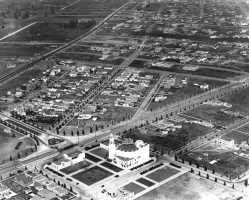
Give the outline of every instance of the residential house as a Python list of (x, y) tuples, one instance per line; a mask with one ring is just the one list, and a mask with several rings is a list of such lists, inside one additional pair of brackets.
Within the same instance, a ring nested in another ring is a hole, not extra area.
[(52, 168), (55, 170), (59, 170), (64, 168), (75, 164), (80, 162), (84, 160), (85, 156), (85, 152), (79, 151), (80, 150), (76, 150), (67, 154), (64, 154), (62, 158), (59, 159), (52, 162), (51, 167)]
[(33, 178), (32, 178), (26, 174), (25, 173), (21, 173), (21, 174), (16, 175), (14, 179), (14, 180), (24, 187), (25, 187), (29, 186), (33, 184)]

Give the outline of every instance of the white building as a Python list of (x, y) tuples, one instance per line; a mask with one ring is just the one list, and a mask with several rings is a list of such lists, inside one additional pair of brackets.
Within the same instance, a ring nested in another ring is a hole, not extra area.
[(132, 139), (126, 139), (123, 143), (116, 146), (113, 135), (111, 134), (109, 141), (108, 149), (109, 153), (109, 159), (111, 159), (113, 163), (123, 168), (130, 168), (145, 162), (149, 160), (150, 159), (149, 152), (149, 144), (144, 143), (142, 140), (138, 140), (134, 143)]
[(85, 152), (80, 151), (76, 150), (67, 154), (64, 154), (63, 157), (57, 160), (53, 161), (50, 167), (54, 169), (55, 170), (60, 170), (69, 166), (71, 166), (84, 160), (85, 156)]
[(234, 140), (232, 139), (227, 138), (223, 137), (222, 138), (220, 137), (218, 138), (214, 141), (220, 144), (224, 145), (228, 147), (233, 147), (234, 145)]

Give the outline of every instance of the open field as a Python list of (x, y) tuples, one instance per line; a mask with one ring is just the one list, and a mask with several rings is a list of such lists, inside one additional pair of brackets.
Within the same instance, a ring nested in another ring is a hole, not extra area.
[(150, 69), (161, 70), (170, 72), (174, 72), (186, 74), (190, 74), (204, 76), (212, 77), (221, 78), (225, 79), (241, 75), (238, 73), (231, 72), (218, 70), (212, 69), (201, 68), (195, 71), (182, 70), (174, 67), (170, 68), (166, 68), (153, 66), (153, 67), (148, 68)]
[(46, 53), (52, 50), (51, 46), (50, 45), (36, 44), (29, 44), (31, 45), (25, 44), (8, 44), (0, 43), (0, 50), (1, 54), (0, 56), (9, 57), (16, 57), (20, 56), (27, 57), (33, 57), (34, 55), (34, 54), (38, 53), (41, 55)]
[(108, 151), (102, 148), (97, 148), (91, 151), (90, 152), (100, 157), (105, 158), (108, 156)]
[(236, 130), (244, 132), (249, 134), (249, 124), (245, 124), (245, 125), (238, 128)]
[(122, 187), (131, 192), (134, 192), (135, 195), (144, 190), (146, 188), (141, 187), (141, 186), (136, 184), (132, 182)]
[(160, 182), (180, 172), (179, 170), (169, 167), (165, 167), (161, 168), (147, 175), (146, 177), (153, 180), (157, 182)]
[(229, 189), (220, 185), (205, 179), (197, 179), (191, 174), (186, 173), (186, 174), (180, 176), (147, 193), (136, 199), (137, 200), (174, 200), (211, 200), (209, 199), (216, 200), (234, 200), (240, 197), (240, 194), (234, 190)]
[(125, 60), (121, 58), (113, 59), (100, 60), (101, 56), (94, 55), (82, 54), (72, 54), (68, 53), (64, 52), (66, 53), (62, 53), (58, 55), (57, 54), (57, 58), (61, 59), (65, 59), (76, 60), (80, 61), (93, 62), (93, 61), (99, 63), (108, 64), (119, 65)]
[(226, 126), (238, 120), (239, 118), (232, 116), (228, 115), (221, 111), (221, 109), (226, 109), (227, 111), (226, 107), (220, 106), (202, 105), (198, 107), (185, 112), (184, 114), (195, 118), (213, 123), (216, 125)]
[(249, 137), (249, 134), (246, 134), (235, 130), (233, 131), (232, 131), (224, 135), (224, 137), (232, 139), (234, 139), (234, 143), (237, 144), (239, 144), (243, 141), (248, 141)]
[(234, 93), (228, 95), (222, 98), (221, 99), (221, 100), (226, 102), (232, 104), (232, 106), (231, 110), (236, 111), (238, 111), (246, 115), (249, 115), (249, 88), (244, 88), (246, 89), (242, 89)]
[(140, 178), (136, 180), (138, 182), (148, 187), (150, 187), (156, 184), (144, 178)]
[(68, 42), (76, 38), (85, 33), (89, 29), (76, 28), (74, 29), (61, 27), (59, 23), (47, 22), (43, 22), (45, 23), (39, 23), (35, 24), (20, 32), (2, 41), (29, 41), (56, 42)]
[[(181, 155), (180, 157), (187, 161), (191, 161), (194, 164), (199, 163), (201, 167), (202, 166), (206, 166), (208, 170), (214, 170), (220, 174), (225, 176), (227, 177), (231, 177), (231, 179), (234, 179), (242, 175), (247, 171), (249, 170), (249, 159), (234, 155), (232, 151), (222, 151), (224, 152), (218, 151), (199, 151), (197, 152), (191, 152), (187, 154)], [(215, 160), (216, 161), (214, 164), (210, 164), (210, 162)], [(209, 155), (208, 156), (203, 154), (207, 153)]]
[[(0, 162), (2, 162), (4, 160), (9, 160), (11, 155), (12, 159), (17, 158), (17, 153), (20, 153), (20, 155), (24, 154), (24, 151), (30, 150), (32, 148), (34, 149), (35, 144), (34, 141), (27, 137), (28, 136), (25, 137), (18, 133), (17, 132), (7, 133), (4, 132), (5, 127), (1, 125), (0, 126)], [(18, 149), (15, 149), (15, 148), (19, 142), (22, 142)], [(13, 139), (13, 135), (15, 136)]]
[(80, 162), (71, 166), (61, 169), (63, 170), (60, 171), (66, 174), (70, 174), (77, 171), (82, 169), (87, 168), (91, 165), (90, 163), (86, 161), (81, 161), (83, 162)]
[(119, 172), (123, 170), (123, 169), (120, 168), (108, 162), (105, 162), (101, 164), (103, 166), (115, 172)]
[(174, 150), (179, 148), (183, 146), (189, 142), (197, 138), (213, 131), (213, 129), (203, 126), (196, 124), (183, 124), (183, 126), (181, 129), (177, 129), (175, 132), (171, 132), (167, 135), (160, 137), (156, 135), (154, 131), (148, 130), (146, 127), (145, 130), (141, 129), (133, 130), (135, 131), (130, 131), (125, 134), (126, 137), (131, 138), (135, 140), (143, 140), (143, 141), (157, 146), (158, 149), (164, 149), (168, 150), (170, 149)]
[(179, 100), (180, 101), (194, 95), (197, 95), (203, 91), (207, 91), (208, 90), (199, 89), (201, 88), (193, 85), (195, 83), (201, 84), (200, 85), (205, 83), (209, 85), (209, 88), (219, 87), (225, 84), (224, 82), (209, 80), (203, 79), (199, 79), (189, 78), (188, 81), (187, 85), (185, 85), (181, 88), (176, 88), (172, 87), (168, 89), (169, 88), (164, 88), (162, 87), (158, 90), (157, 95), (162, 95), (168, 92), (167, 99), (157, 102), (153, 99), (147, 109), (147, 110), (156, 109), (162, 106), (164, 106), (168, 104), (176, 102)]
[(74, 178), (78, 180), (87, 185), (91, 185), (108, 177), (112, 175), (113, 174), (108, 171), (104, 170), (104, 169), (97, 166), (95, 166), (93, 167), (88, 169), (72, 176)]

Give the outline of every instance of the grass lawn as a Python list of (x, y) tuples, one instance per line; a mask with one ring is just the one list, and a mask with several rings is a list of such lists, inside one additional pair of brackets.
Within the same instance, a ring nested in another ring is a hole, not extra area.
[(101, 148), (97, 148), (91, 151), (90, 152), (100, 157), (105, 158), (106, 158), (107, 154), (108, 156), (108, 151), (105, 149)]
[(217, 184), (205, 179), (196, 179), (192, 174), (186, 173), (168, 182), (135, 199), (138, 200), (175, 200), (210, 200), (208, 199), (217, 200), (227, 200), (232, 198), (235, 199), (242, 195), (237, 192), (237, 191), (226, 188), (221, 185)]
[(131, 192), (134, 192), (135, 195), (144, 190), (146, 188), (141, 187), (141, 186), (136, 184), (132, 182), (122, 187)]
[[(21, 153), (27, 150), (30, 150), (33, 146), (33, 149), (35, 144), (34, 141), (27, 137), (24, 137), (20, 134), (16, 132), (14, 132), (10, 134), (3, 131), (5, 128), (4, 126), (0, 125), (0, 162), (2, 162), (2, 160), (9, 160), (10, 156), (13, 158), (17, 158), (17, 153), (23, 154)], [(16, 145), (20, 142), (22, 142), (22, 143), (19, 148), (20, 149), (15, 149)], [(12, 138), (12, 134), (16, 135), (14, 136), (16, 137)]]
[(179, 170), (169, 167), (164, 167), (162, 168), (161, 168), (157, 170), (156, 171), (151, 173), (146, 176), (148, 178), (153, 180), (157, 182), (160, 182), (180, 172)]
[(198, 119), (214, 123), (217, 125), (227, 126), (228, 125), (238, 120), (238, 119), (239, 118), (228, 115), (221, 111), (221, 109), (224, 109), (229, 110), (224, 107), (220, 106), (202, 105), (198, 107), (190, 110), (184, 113), (186, 115), (194, 117)]
[(97, 163), (98, 162), (102, 160), (98, 158), (87, 153), (85, 154), (85, 158), (92, 161)]
[(144, 178), (141, 178), (137, 180), (136, 181), (148, 187), (150, 187), (154, 185), (155, 183), (152, 182)]
[(101, 164), (103, 166), (115, 172), (119, 172), (123, 170), (123, 169), (120, 168), (108, 162), (105, 162)]
[(87, 185), (91, 185), (108, 177), (112, 175), (113, 174), (108, 171), (104, 170), (104, 169), (97, 166), (95, 166), (91, 168), (79, 173), (72, 176), (74, 178), (78, 180)]
[(232, 131), (228, 133), (225, 135), (224, 136), (224, 137), (232, 139), (234, 139), (234, 143), (237, 144), (239, 144), (243, 141), (247, 141), (249, 138), (249, 134), (246, 134), (235, 130), (233, 131)]
[(81, 161), (83, 162), (80, 162), (76, 164), (62, 169), (61, 171), (66, 174), (70, 174), (79, 170), (82, 169), (83, 169), (88, 167), (92, 164), (86, 161)]
[[(225, 152), (221, 152), (213, 151), (215, 152), (206, 151), (203, 151), (199, 152), (194, 152), (182, 155), (180, 157), (185, 159), (186, 161), (190, 161), (195, 164), (198, 163), (202, 166), (206, 166), (208, 170), (214, 170), (222, 175), (228, 176), (234, 179), (243, 174), (247, 171), (249, 170), (249, 160), (245, 158), (234, 155), (232, 151)], [(212, 162), (214, 160), (218, 161), (214, 164), (210, 164), (211, 160)], [(203, 153), (208, 153), (208, 156), (204, 156)]]

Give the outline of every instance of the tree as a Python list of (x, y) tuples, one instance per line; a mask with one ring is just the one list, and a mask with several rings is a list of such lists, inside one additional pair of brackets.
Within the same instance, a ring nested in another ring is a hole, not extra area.
[(74, 136), (74, 132), (72, 131), (71, 130), (71, 135)]
[(191, 173), (194, 173), (194, 171), (192, 167), (191, 169)]
[(64, 137), (66, 134), (65, 129), (63, 132)]
[(184, 158), (182, 158), (182, 163), (184, 163)]
[(15, 138), (16, 137), (14, 133), (12, 134), (12, 138)]
[(232, 188), (233, 190), (235, 188), (233, 183)]
[(217, 182), (217, 177), (215, 177), (215, 182)]
[(204, 165), (204, 170), (207, 171), (207, 167), (205, 166)]
[(200, 177), (201, 175), (200, 170), (198, 174)]
[(226, 186), (226, 182), (224, 181), (223, 185)]
[(85, 135), (84, 129), (82, 129), (82, 135)]
[(248, 179), (246, 179), (244, 184), (247, 188), (248, 184)]
[(17, 155), (18, 157), (19, 160), (20, 158), (21, 157), (19, 151)]
[(178, 158), (176, 154), (175, 155), (175, 161), (178, 161)]
[(213, 168), (212, 173), (215, 174), (215, 170)]
[(207, 174), (206, 178), (209, 179), (209, 174)]
[(93, 131), (93, 128), (91, 126), (90, 128), (90, 133), (94, 132)]
[(11, 156), (10, 157), (10, 161), (12, 161), (13, 160)]
[(70, 192), (73, 192), (73, 189), (71, 185), (70, 188)]

